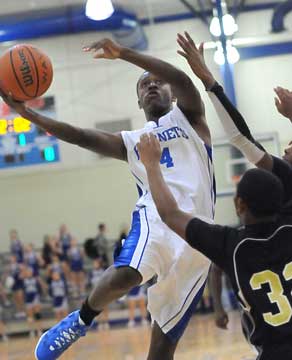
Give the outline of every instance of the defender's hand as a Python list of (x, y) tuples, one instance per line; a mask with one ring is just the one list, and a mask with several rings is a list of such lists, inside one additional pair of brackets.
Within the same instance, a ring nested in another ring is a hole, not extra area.
[(198, 48), (189, 34), (185, 31), (184, 35), (178, 34), (177, 42), (180, 46), (183, 51), (178, 50), (178, 54), (184, 57), (188, 62), (194, 73), (204, 84), (208, 88), (213, 86), (215, 82), (214, 78), (207, 66), (205, 62), (204, 55), (204, 43), (200, 44), (199, 48)]
[(11, 94), (7, 95), (0, 89), (0, 95), (5, 103), (11, 108), (15, 110), (17, 113), (21, 114), (25, 113), (27, 109), (25, 103), (23, 102), (17, 101), (12, 98)]
[(278, 87), (274, 89), (275, 92), (278, 97), (275, 97), (275, 104), (279, 113), (286, 117), (290, 119), (291, 123), (292, 121), (292, 91), (290, 91), (281, 87)]
[(101, 58), (106, 59), (111, 59), (113, 60), (119, 58), (122, 50), (122, 47), (118, 44), (111, 40), (111, 39), (106, 38), (99, 41), (95, 42), (88, 46), (83, 47), (83, 51), (88, 52), (93, 51), (94, 53), (94, 58), (99, 59)]
[(137, 144), (137, 148), (142, 162), (146, 168), (152, 166), (159, 165), (161, 157), (161, 149), (160, 144), (156, 137), (151, 133), (152, 134), (145, 134), (141, 135), (139, 144), (138, 142)]
[(219, 312), (215, 312), (215, 321), (216, 325), (218, 328), (226, 330), (229, 322), (228, 314), (224, 311), (223, 310)]

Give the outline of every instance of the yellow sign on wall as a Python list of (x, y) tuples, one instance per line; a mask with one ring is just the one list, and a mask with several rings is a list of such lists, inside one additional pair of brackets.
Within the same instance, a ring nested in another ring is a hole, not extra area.
[(9, 133), (26, 133), (32, 130), (32, 125), (30, 121), (22, 117), (16, 117), (13, 119), (8, 120), (6, 119), (0, 119), (0, 136), (5, 135)]

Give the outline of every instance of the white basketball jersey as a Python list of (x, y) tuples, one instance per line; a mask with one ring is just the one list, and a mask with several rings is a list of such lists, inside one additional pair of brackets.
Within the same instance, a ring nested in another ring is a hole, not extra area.
[(180, 208), (185, 211), (204, 218), (213, 219), (214, 215), (215, 191), (215, 187), (214, 174), (212, 160), (211, 148), (205, 145), (179, 108), (180, 107), (174, 106), (173, 110), (160, 118), (157, 124), (151, 121), (146, 123), (143, 129), (131, 131), (123, 131), (122, 135), (125, 146), (127, 150), (128, 163), (137, 185), (140, 197), (137, 203), (137, 207), (147, 206), (156, 209), (149, 188), (146, 171), (139, 157), (136, 145), (139, 140), (141, 135), (146, 132), (151, 132), (157, 137), (160, 142), (162, 153), (160, 164), (163, 175)]

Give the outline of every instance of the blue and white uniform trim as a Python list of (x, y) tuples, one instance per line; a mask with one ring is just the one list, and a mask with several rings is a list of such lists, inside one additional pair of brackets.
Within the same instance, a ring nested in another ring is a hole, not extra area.
[(125, 266), (129, 266), (134, 268), (138, 270), (142, 258), (148, 241), (150, 229), (149, 228), (149, 223), (147, 217), (147, 213), (146, 206), (140, 209), (133, 212), (132, 221), (132, 225), (131, 230), (128, 236), (124, 241), (121, 247), (115, 251), (114, 258), (114, 265), (117, 267)]
[[(169, 331), (166, 334), (173, 343), (177, 342), (180, 339), (184, 332), (190, 320), (194, 313), (199, 302), (200, 301), (203, 294), (206, 282), (204, 282), (204, 283), (199, 290), (195, 296), (192, 302), (188, 308), (185, 312), (183, 316), (175, 326)], [(201, 276), (196, 282), (194, 286), (188, 295), (186, 299), (186, 301), (188, 297), (201, 279)], [(170, 321), (173, 319), (169, 320)]]

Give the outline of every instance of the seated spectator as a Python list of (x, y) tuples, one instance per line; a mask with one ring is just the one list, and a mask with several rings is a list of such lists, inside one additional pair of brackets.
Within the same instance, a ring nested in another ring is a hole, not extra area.
[(10, 233), (10, 250), (12, 255), (15, 255), (16, 258), (18, 263), (22, 263), (23, 261), (23, 247), (22, 243), (19, 238), (19, 236), (17, 230), (13, 229), (11, 229), (9, 235)]

